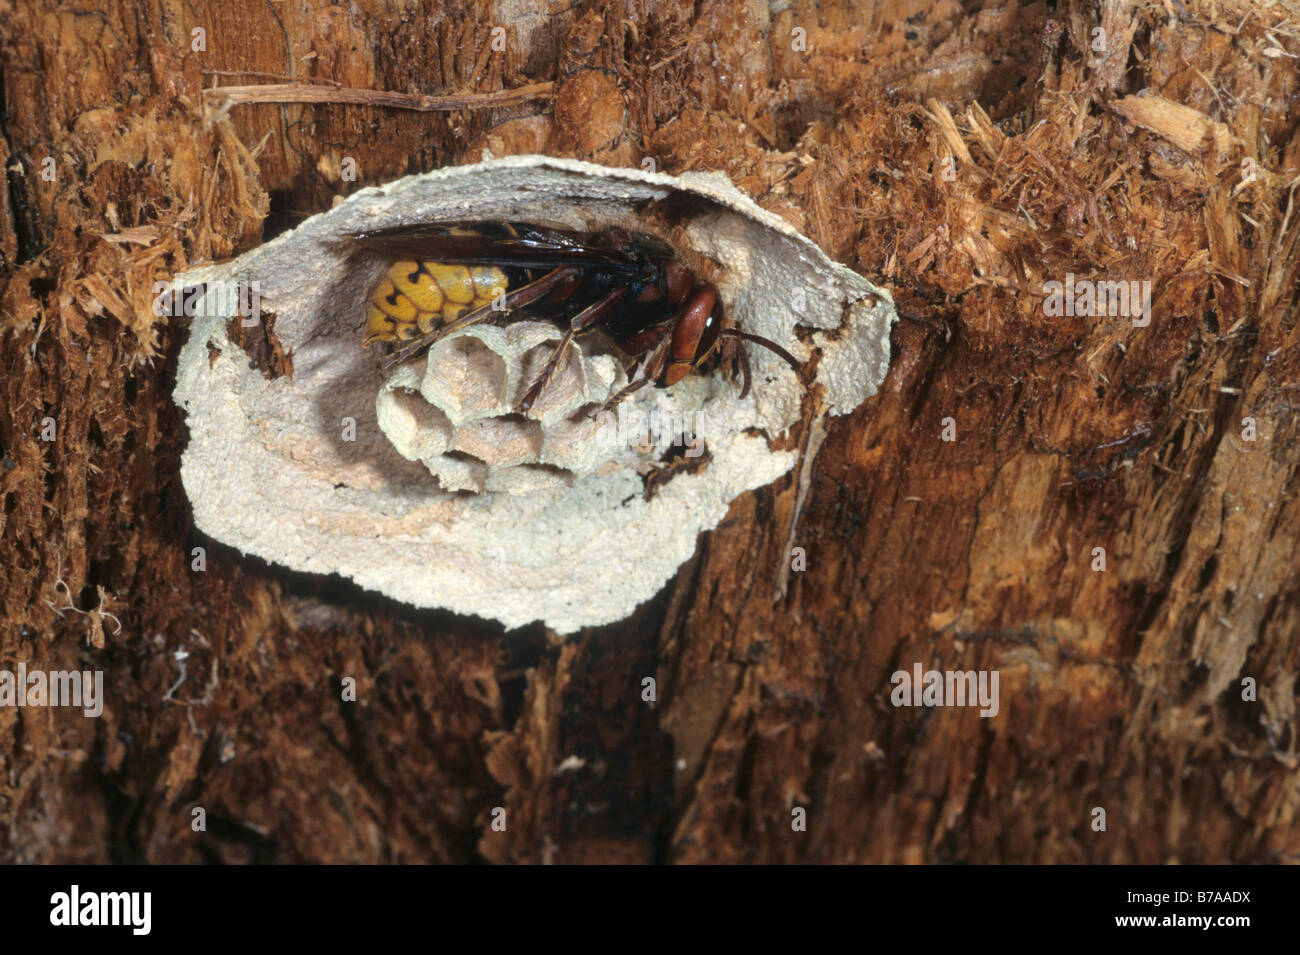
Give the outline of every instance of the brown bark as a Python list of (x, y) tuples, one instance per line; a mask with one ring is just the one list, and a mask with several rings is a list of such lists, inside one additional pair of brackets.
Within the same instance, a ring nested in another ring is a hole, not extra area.
[[(108, 701), (99, 720), (63, 709), (0, 709), (0, 861), (417, 861), (1262, 862), (1300, 859), (1295, 637), (1300, 626), (1299, 279), (1297, 24), (1278, 3), (1112, 0), (991, 6), (798, 0), (773, 16), (767, 3), (585, 2), (543, 16), (522, 5), (279, 3), (0, 2), (3, 108), (0, 162), (0, 668), (104, 669)], [(627, 621), (568, 638), (402, 607), (333, 580), (283, 573), (196, 533), (177, 471), (186, 425), (170, 397), (184, 324), (151, 314), (152, 285), (200, 262), (234, 256), (363, 186), (481, 156), (535, 151), (663, 170), (716, 169), (894, 295), (904, 313), (881, 394), (813, 442), (811, 417), (789, 440), (807, 449), (805, 496), (797, 474), (738, 500), (669, 587)], [(1001, 713), (892, 707), (890, 675), (913, 666), (1000, 672)], [(1069, 274), (1151, 281), (1152, 322), (1044, 316), (1042, 286)], [(263, 83), (462, 98), (456, 111), (414, 111), (313, 92), (226, 105), (203, 87)], [(806, 550), (807, 569), (787, 573), (791, 545)], [(358, 680), (358, 702), (339, 702), (345, 676)], [(207, 571), (191, 570), (191, 547), (207, 547)], [(207, 810), (207, 832), (190, 829), (193, 807)]]

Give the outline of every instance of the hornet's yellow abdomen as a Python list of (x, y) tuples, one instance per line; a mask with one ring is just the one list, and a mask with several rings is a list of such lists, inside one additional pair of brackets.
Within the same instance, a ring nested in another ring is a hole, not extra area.
[(363, 347), (373, 343), (414, 339), (454, 320), (469, 311), (490, 304), (493, 298), (508, 288), (507, 276), (499, 267), (450, 265), (427, 261), (404, 260), (394, 263), (376, 286), (369, 306)]

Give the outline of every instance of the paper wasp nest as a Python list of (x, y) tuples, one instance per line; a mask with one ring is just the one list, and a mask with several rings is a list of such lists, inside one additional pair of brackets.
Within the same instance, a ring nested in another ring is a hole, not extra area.
[(797, 420), (804, 390), (793, 371), (765, 349), (748, 350), (755, 384), (743, 402), (738, 381), (720, 373), (689, 376), (669, 389), (645, 388), (603, 416), (591, 413), (627, 380), (617, 352), (599, 336), (580, 336), (527, 416), (513, 410), (561, 333), (552, 323), (526, 321), (464, 328), (385, 376), (360, 345), (369, 295), (388, 263), (350, 249), (346, 234), (410, 223), (491, 220), (525, 221), (580, 231), (617, 227), (662, 238), (697, 273), (715, 282), (737, 328), (777, 341), (803, 362), (817, 354), (815, 384), (830, 415), (848, 414), (874, 393), (888, 367), (890, 326), (896, 318), (890, 295), (830, 259), (780, 218), (761, 209), (718, 174), (664, 175), (543, 157), (516, 157), (430, 172), (366, 190), (232, 262), (188, 273), (185, 286), (254, 288), (262, 319), (240, 319), (235, 303), (200, 309), (180, 358), (175, 400), (186, 411), (190, 437), (180, 468), (199, 529), (219, 541), (298, 571), (339, 574), (405, 603), (479, 615), (515, 627), (538, 619), (562, 633), (623, 618), (658, 591), (695, 549), (699, 533), (719, 524), (736, 495), (771, 482), (793, 468), (798, 454), (769, 446)]

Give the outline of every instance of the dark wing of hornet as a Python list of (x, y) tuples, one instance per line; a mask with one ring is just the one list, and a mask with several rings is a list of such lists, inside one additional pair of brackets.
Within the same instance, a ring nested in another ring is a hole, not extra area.
[[(668, 388), (709, 360), (725, 336), (751, 342), (770, 349), (798, 370), (798, 361), (773, 341), (729, 327), (718, 288), (700, 280), (664, 244), (653, 238), (612, 229), (586, 234), (520, 223), (478, 222), (402, 226), (352, 235), (361, 247), (395, 260), (375, 288), (369, 305), (363, 346), (390, 342), (398, 344), (381, 362), (385, 369), (420, 353), (446, 334), (479, 322), (509, 320), (525, 306), (533, 316), (564, 322), (565, 330), (538, 379), (520, 402), (521, 412), (533, 406), (574, 336), (591, 328), (601, 328), (627, 357), (641, 361), (640, 374), (605, 403), (606, 410), (648, 383)], [(750, 386), (748, 360), (740, 351), (745, 397)]]

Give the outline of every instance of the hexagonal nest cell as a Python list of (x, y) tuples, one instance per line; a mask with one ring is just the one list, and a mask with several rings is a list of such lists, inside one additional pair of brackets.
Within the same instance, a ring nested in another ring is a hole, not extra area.
[(502, 326), (474, 325), (437, 341), (425, 355), (399, 366), (379, 390), (376, 402), (377, 424), (404, 458), (424, 464), (446, 491), (527, 493), (547, 488), (568, 488), (578, 476), (592, 473), (610, 460), (615, 448), (595, 440), (600, 426), (592, 414), (611, 393), (626, 384), (626, 375), (613, 352), (570, 342), (543, 391), (526, 414), (516, 413), (519, 402), (538, 377), (562, 333), (554, 324), (523, 321)]

